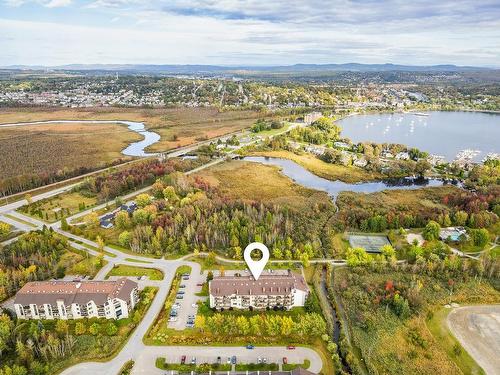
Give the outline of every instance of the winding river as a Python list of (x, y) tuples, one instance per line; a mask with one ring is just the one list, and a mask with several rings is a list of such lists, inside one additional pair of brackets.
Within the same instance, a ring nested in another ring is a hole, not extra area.
[(146, 130), (144, 123), (140, 122), (117, 120), (51, 120), (47, 121), (28, 122), (7, 124), (1, 124), (0, 127), (8, 127), (23, 126), (47, 124), (83, 123), (96, 124), (122, 124), (127, 126), (129, 130), (133, 131), (143, 136), (145, 138), (140, 141), (130, 143), (126, 148), (122, 150), (122, 155), (139, 157), (152, 156), (156, 155), (156, 153), (149, 153), (145, 152), (146, 148), (160, 140), (161, 136), (157, 133)]
[(300, 185), (313, 189), (324, 191), (335, 201), (339, 193), (343, 191), (350, 191), (360, 193), (372, 193), (387, 190), (405, 189), (406, 190), (417, 189), (425, 187), (442, 186), (447, 183), (437, 179), (417, 178), (405, 178), (380, 181), (356, 183), (347, 183), (337, 180), (329, 180), (318, 176), (309, 171), (291, 160), (271, 157), (244, 157), (243, 161), (255, 162), (263, 164), (276, 166), (280, 167), (282, 173)]

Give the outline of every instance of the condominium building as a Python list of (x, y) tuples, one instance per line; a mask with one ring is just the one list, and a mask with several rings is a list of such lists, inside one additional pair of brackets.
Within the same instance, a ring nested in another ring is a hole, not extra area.
[(15, 296), (14, 309), (19, 319), (65, 319), (96, 318), (119, 319), (128, 317), (131, 310), (135, 307), (139, 300), (138, 284), (126, 278), (121, 278), (115, 281), (53, 281), (31, 282), (24, 285)]
[(267, 273), (261, 275), (259, 279), (255, 280), (252, 276), (224, 276), (216, 277), (209, 282), (210, 300), (210, 307), (220, 310), (233, 308), (240, 309), (255, 309), (260, 310), (270, 308), (283, 308), (288, 310), (297, 306), (304, 306), (307, 297), (309, 293), (309, 289), (306, 282), (302, 276), (295, 274), (290, 271), (287, 275), (279, 275)]

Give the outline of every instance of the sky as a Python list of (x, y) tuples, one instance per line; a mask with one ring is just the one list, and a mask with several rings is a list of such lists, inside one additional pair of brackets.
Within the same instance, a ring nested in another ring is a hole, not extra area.
[(500, 66), (500, 0), (210, 0), (0, 0), (0, 66), (21, 65), (108, 64), (201, 64), (241, 66), (343, 63), (389, 63), (413, 65), (453, 64), (475, 66)]

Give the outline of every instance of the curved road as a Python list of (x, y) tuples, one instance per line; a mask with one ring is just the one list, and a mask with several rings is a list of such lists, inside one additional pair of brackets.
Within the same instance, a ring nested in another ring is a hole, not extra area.
[[(105, 250), (116, 255), (116, 257), (105, 255), (104, 259), (109, 263), (99, 273), (96, 278), (103, 278), (114, 264), (121, 264), (160, 269), (164, 274), (164, 279), (161, 283), (151, 281), (151, 285), (159, 286), (159, 290), (153, 302), (142, 321), (131, 335), (128, 341), (118, 355), (109, 362), (87, 362), (76, 365), (65, 370), (62, 374), (67, 375), (87, 374), (100, 375), (117, 374), (124, 363), (132, 358), (135, 362), (132, 374), (161, 374), (165, 372), (155, 367), (156, 357), (166, 357), (169, 362), (179, 362), (182, 355), (197, 357), (198, 363), (209, 362), (215, 362), (218, 355), (222, 357), (235, 355), (244, 361), (247, 356), (254, 361), (258, 356), (265, 357), (270, 361), (279, 363), (285, 355), (291, 363), (301, 363), (306, 359), (311, 361), (310, 371), (317, 373), (322, 369), (322, 361), (318, 353), (309, 348), (298, 347), (294, 350), (288, 350), (284, 347), (258, 347), (250, 351), (243, 347), (177, 346), (146, 346), (142, 340), (148, 329), (162, 309), (177, 268), (182, 265), (189, 265), (192, 269), (192, 275), (200, 274), (202, 268), (198, 263), (185, 261), (181, 258), (176, 260), (153, 259), (145, 257), (128, 255), (106, 246)], [(78, 240), (95, 247), (95, 243), (55, 228), (59, 232), (73, 240)], [(95, 251), (71, 241), (73, 246), (96, 255)], [(154, 263), (143, 263), (145, 261)], [(125, 258), (137, 261), (127, 260)]]

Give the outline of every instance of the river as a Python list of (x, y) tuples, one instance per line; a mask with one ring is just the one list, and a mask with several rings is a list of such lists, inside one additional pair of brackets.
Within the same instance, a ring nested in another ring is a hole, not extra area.
[(452, 112), (437, 111), (425, 113), (429, 116), (420, 116), (413, 113), (394, 113), (357, 115), (349, 116), (339, 121), (342, 131), (342, 135), (356, 142), (397, 143), (414, 147), (432, 154), (444, 156), (445, 160), (452, 161), (461, 150), (468, 149), (476, 150), (481, 152), (474, 157), (474, 161), (479, 161), (489, 153), (500, 153), (500, 115), (480, 112)]
[(334, 202), (341, 191), (350, 191), (360, 193), (372, 193), (385, 190), (406, 189), (406, 190), (423, 188), (424, 187), (441, 186), (447, 184), (440, 179), (417, 178), (405, 178), (380, 181), (356, 183), (347, 183), (336, 180), (330, 180), (317, 176), (291, 160), (271, 157), (244, 157), (243, 161), (256, 162), (268, 165), (272, 165), (280, 167), (282, 173), (297, 183), (301, 185), (309, 188), (327, 192)]
[(51, 120), (47, 121), (28, 122), (7, 124), (1, 124), (0, 127), (7, 127), (24, 126), (46, 124), (84, 123), (95, 124), (123, 124), (127, 126), (129, 130), (133, 131), (143, 136), (145, 138), (140, 141), (130, 143), (126, 148), (122, 150), (122, 155), (139, 157), (152, 156), (157, 155), (154, 153), (149, 153), (145, 152), (146, 148), (160, 140), (161, 136), (157, 133), (146, 130), (144, 123), (139, 122), (116, 120)]

